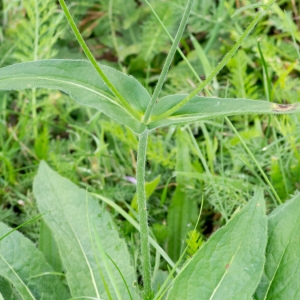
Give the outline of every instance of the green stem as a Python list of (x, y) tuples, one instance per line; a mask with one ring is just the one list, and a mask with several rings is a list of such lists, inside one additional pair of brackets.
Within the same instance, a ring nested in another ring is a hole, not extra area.
[[(139, 223), (124, 210), (114, 202), (113, 201), (98, 194), (91, 193), (91, 195), (92, 195), (97, 198), (106, 203), (113, 208), (121, 215), (133, 226), (140, 232), (140, 227)], [(150, 235), (149, 237), (149, 241), (151, 245), (165, 260), (170, 266), (171, 268), (175, 268), (177, 273), (179, 273), (180, 269), (176, 268), (175, 264), (166, 253), (159, 245)]]
[(194, 0), (188, 0), (188, 2), (185, 10), (179, 27), (175, 37), (171, 48), (168, 54), (158, 81), (154, 91), (150, 102), (149, 103), (147, 108), (143, 119), (144, 123), (146, 123), (149, 119), (154, 106), (161, 90), (163, 84), (166, 78), (168, 71), (177, 48), (181, 38), (184, 30), (191, 10)]
[(97, 72), (108, 87), (113, 93), (119, 101), (128, 112), (133, 116), (138, 119), (140, 119), (140, 115), (134, 109), (133, 110), (129, 104), (118, 91), (110, 81), (98, 64), (96, 60), (86, 44), (79, 31), (66, 5), (64, 0), (59, 0), (59, 2), (63, 10), (69, 24), (75, 35), (77, 40), (82, 48), (85, 54)]
[(156, 117), (155, 116), (155, 120), (161, 120), (171, 115), (178, 110), (187, 103), (195, 96), (201, 91), (204, 89), (207, 84), (209, 84), (212, 79), (221, 71), (238, 49), (244, 41), (254, 28), (259, 21), (264, 15), (266, 12), (276, 0), (271, 0), (267, 6), (267, 9), (258, 14), (257, 15), (250, 24), (240, 37), (236, 43), (232, 48), (224, 57), (207, 78), (190, 94), (180, 102), (172, 108), (164, 113)]
[(139, 136), (137, 160), (137, 175), (136, 173), (137, 183), (138, 210), (140, 228), (141, 249), (142, 267), (142, 272), (144, 288), (144, 292), (145, 298), (150, 297), (151, 293), (151, 269), (150, 260), (149, 235), (147, 208), (145, 188), (145, 172), (146, 154), (147, 144), (148, 132), (147, 130)]

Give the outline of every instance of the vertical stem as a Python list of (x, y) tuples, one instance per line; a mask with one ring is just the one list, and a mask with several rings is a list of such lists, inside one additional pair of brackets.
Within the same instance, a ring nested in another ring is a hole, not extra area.
[(142, 266), (142, 272), (144, 288), (144, 294), (146, 300), (151, 294), (151, 276), (150, 253), (149, 242), (148, 238), (149, 232), (148, 225), (147, 206), (146, 202), (145, 183), (145, 172), (146, 154), (148, 133), (146, 129), (139, 137), (137, 159), (137, 172), (136, 176), (137, 180), (137, 187), (138, 207), (138, 211), (140, 227), (141, 250)]

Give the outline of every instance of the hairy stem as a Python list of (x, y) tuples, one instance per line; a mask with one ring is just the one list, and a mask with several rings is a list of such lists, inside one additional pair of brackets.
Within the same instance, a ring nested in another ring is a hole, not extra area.
[(144, 293), (146, 299), (151, 295), (151, 270), (150, 259), (149, 236), (147, 208), (145, 188), (145, 172), (146, 154), (148, 133), (146, 129), (139, 137), (138, 147), (137, 162), (137, 175), (136, 173), (137, 183), (138, 210), (140, 228), (141, 250), (142, 268), (142, 272), (144, 288)]

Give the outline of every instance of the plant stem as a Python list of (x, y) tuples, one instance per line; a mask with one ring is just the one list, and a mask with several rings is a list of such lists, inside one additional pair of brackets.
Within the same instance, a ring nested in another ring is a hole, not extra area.
[(180, 102), (176, 105), (164, 113), (156, 117), (155, 116), (155, 120), (161, 120), (166, 118), (171, 115), (178, 110), (187, 103), (195, 96), (204, 89), (207, 84), (221, 71), (231, 58), (234, 55), (241, 45), (251, 32), (259, 21), (265, 14), (268, 9), (272, 6), (275, 0), (271, 0), (267, 5), (267, 9), (256, 15), (256, 16), (240, 37), (236, 43), (228, 53), (224, 57), (221, 61), (214, 69), (208, 77), (191, 93)]
[(144, 288), (145, 299), (151, 295), (151, 274), (150, 255), (149, 240), (148, 236), (149, 234), (148, 223), (147, 208), (145, 188), (145, 172), (146, 154), (148, 133), (146, 129), (139, 137), (137, 159), (137, 172), (136, 170), (137, 186), (138, 210), (140, 228), (141, 250), (142, 268), (142, 272)]
[(87, 57), (97, 72), (108, 87), (116, 97), (122, 105), (131, 115), (140, 120), (140, 116), (129, 104), (118, 91), (110, 81), (101, 68), (98, 64), (96, 60), (86, 44), (79, 31), (66, 5), (64, 0), (59, 0), (59, 2), (63, 10), (69, 24), (76, 38), (84, 52)]
[(166, 78), (168, 70), (170, 66), (175, 53), (184, 30), (191, 10), (194, 0), (188, 0), (182, 19), (172, 45), (165, 62), (163, 68), (156, 86), (154, 91), (150, 102), (149, 103), (147, 108), (143, 119), (144, 123), (146, 123), (149, 119), (154, 106), (161, 90), (163, 84)]
[[(124, 210), (114, 202), (111, 200), (101, 195), (93, 193), (89, 193), (93, 196), (99, 199), (104, 202), (110, 206), (121, 215), (133, 226), (139, 231), (140, 231), (140, 227), (139, 223)], [(177, 273), (181, 270), (177, 269), (175, 264), (166, 253), (159, 245), (150, 235), (149, 237), (149, 241), (151, 245), (165, 260), (170, 266), (171, 268), (175, 268)]]

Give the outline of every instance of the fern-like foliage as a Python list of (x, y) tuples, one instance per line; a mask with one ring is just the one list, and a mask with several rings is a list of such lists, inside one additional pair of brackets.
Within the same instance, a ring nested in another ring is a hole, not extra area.
[[(164, 141), (161, 135), (149, 135), (147, 157), (151, 164), (152, 168), (158, 167), (158, 165), (162, 166), (169, 169), (174, 169), (175, 165), (176, 150), (172, 144), (164, 142)], [(130, 149), (137, 150), (137, 140), (134, 134), (130, 130), (123, 126), (115, 123), (114, 122), (113, 126), (111, 120), (107, 121), (103, 119), (101, 122), (101, 128), (105, 131), (106, 135), (110, 134), (117, 140), (121, 143), (122, 150), (127, 152), (127, 157), (130, 158)]]
[[(11, 64), (15, 62), (12, 55), (15, 49), (15, 44), (9, 37), (9, 32), (12, 31), (11, 28), (16, 28), (19, 22), (19, 19), (23, 17), (21, 13), (22, 9), (21, 1), (15, 1), (3, 0), (1, 4), (2, 4), (0, 16), (1, 25), (0, 26), (1, 30), (0, 45), (0, 67)], [(13, 39), (13, 33), (12, 36)]]
[[(0, 173), (4, 175), (0, 185), (0, 207), (20, 207), (19, 214), (14, 225), (19, 224), (30, 218), (38, 212), (32, 195), (27, 193), (30, 188), (36, 159), (48, 159), (50, 144), (51, 132), (49, 124), (55, 117), (53, 113), (43, 117), (41, 113), (46, 104), (53, 98), (42, 90), (33, 90), (16, 93), (12, 92), (1, 102), (0, 129), (1, 134), (0, 143), (0, 148), (6, 160), (0, 159)], [(19, 1), (3, 0), (2, 23), (3, 29), (3, 42), (0, 48), (0, 65), (5, 65), (20, 62), (51, 58), (55, 56), (57, 52), (54, 46), (64, 30), (62, 22), (63, 16), (59, 10), (55, 0), (33, 0)], [(34, 223), (22, 228), (23, 232), (27, 232), (30, 237), (36, 240), (38, 224)], [(26, 172), (22, 174), (18, 173), (19, 168), (25, 168)], [(22, 181), (22, 185), (16, 186), (18, 181)], [(20, 205), (18, 199), (23, 199)], [(5, 219), (7, 223), (12, 222)], [(9, 189), (9, 193), (4, 191)]]
[(193, 256), (202, 245), (204, 242), (200, 234), (197, 230), (193, 230), (189, 232), (188, 231), (188, 236), (186, 240), (187, 246), (188, 246), (187, 251), (187, 253), (190, 257)]
[(256, 73), (252, 71), (247, 73), (248, 66), (252, 64), (251, 61), (244, 51), (240, 50), (230, 61), (228, 65), (230, 72), (229, 81), (231, 86), (230, 90), (230, 94), (235, 97), (249, 98), (253, 99), (257, 99), (259, 95), (258, 92), (257, 82), (258, 78)]
[[(151, 15), (147, 18), (142, 27), (141, 42), (142, 40), (140, 56), (146, 61), (151, 61), (156, 54), (160, 52), (165, 52), (169, 49), (170, 42), (169, 38), (162, 27), (158, 22), (155, 16)], [(181, 9), (180, 11), (176, 5), (170, 5), (170, 3), (162, 1), (153, 1), (152, 5), (163, 23), (173, 37), (179, 24)]]
[[(145, 61), (150, 61), (154, 56), (160, 52), (167, 52), (170, 46), (170, 40), (164, 30), (160, 25), (154, 15), (150, 15), (143, 24), (142, 29), (142, 35), (141, 55)], [(173, 37), (174, 36), (179, 25), (180, 20), (186, 5), (186, 1), (179, 0), (173, 1), (164, 1), (156, 0), (151, 2), (151, 4), (165, 26)], [(208, 30), (215, 22), (209, 22), (208, 15), (211, 15), (212, 11), (215, 10), (215, 5), (210, 1), (196, 0), (189, 21), (189, 28), (194, 29), (198, 32), (201, 30)]]
[(9, 31), (10, 38), (12, 38), (15, 42), (14, 56), (15, 60), (20, 62), (50, 58), (55, 56), (57, 52), (54, 47), (57, 40), (62, 34), (64, 29), (62, 25), (63, 15), (58, 12), (56, 1), (50, 0), (28, 0), (23, 2), (25, 14), (25, 18), (22, 18), (15, 28)]

